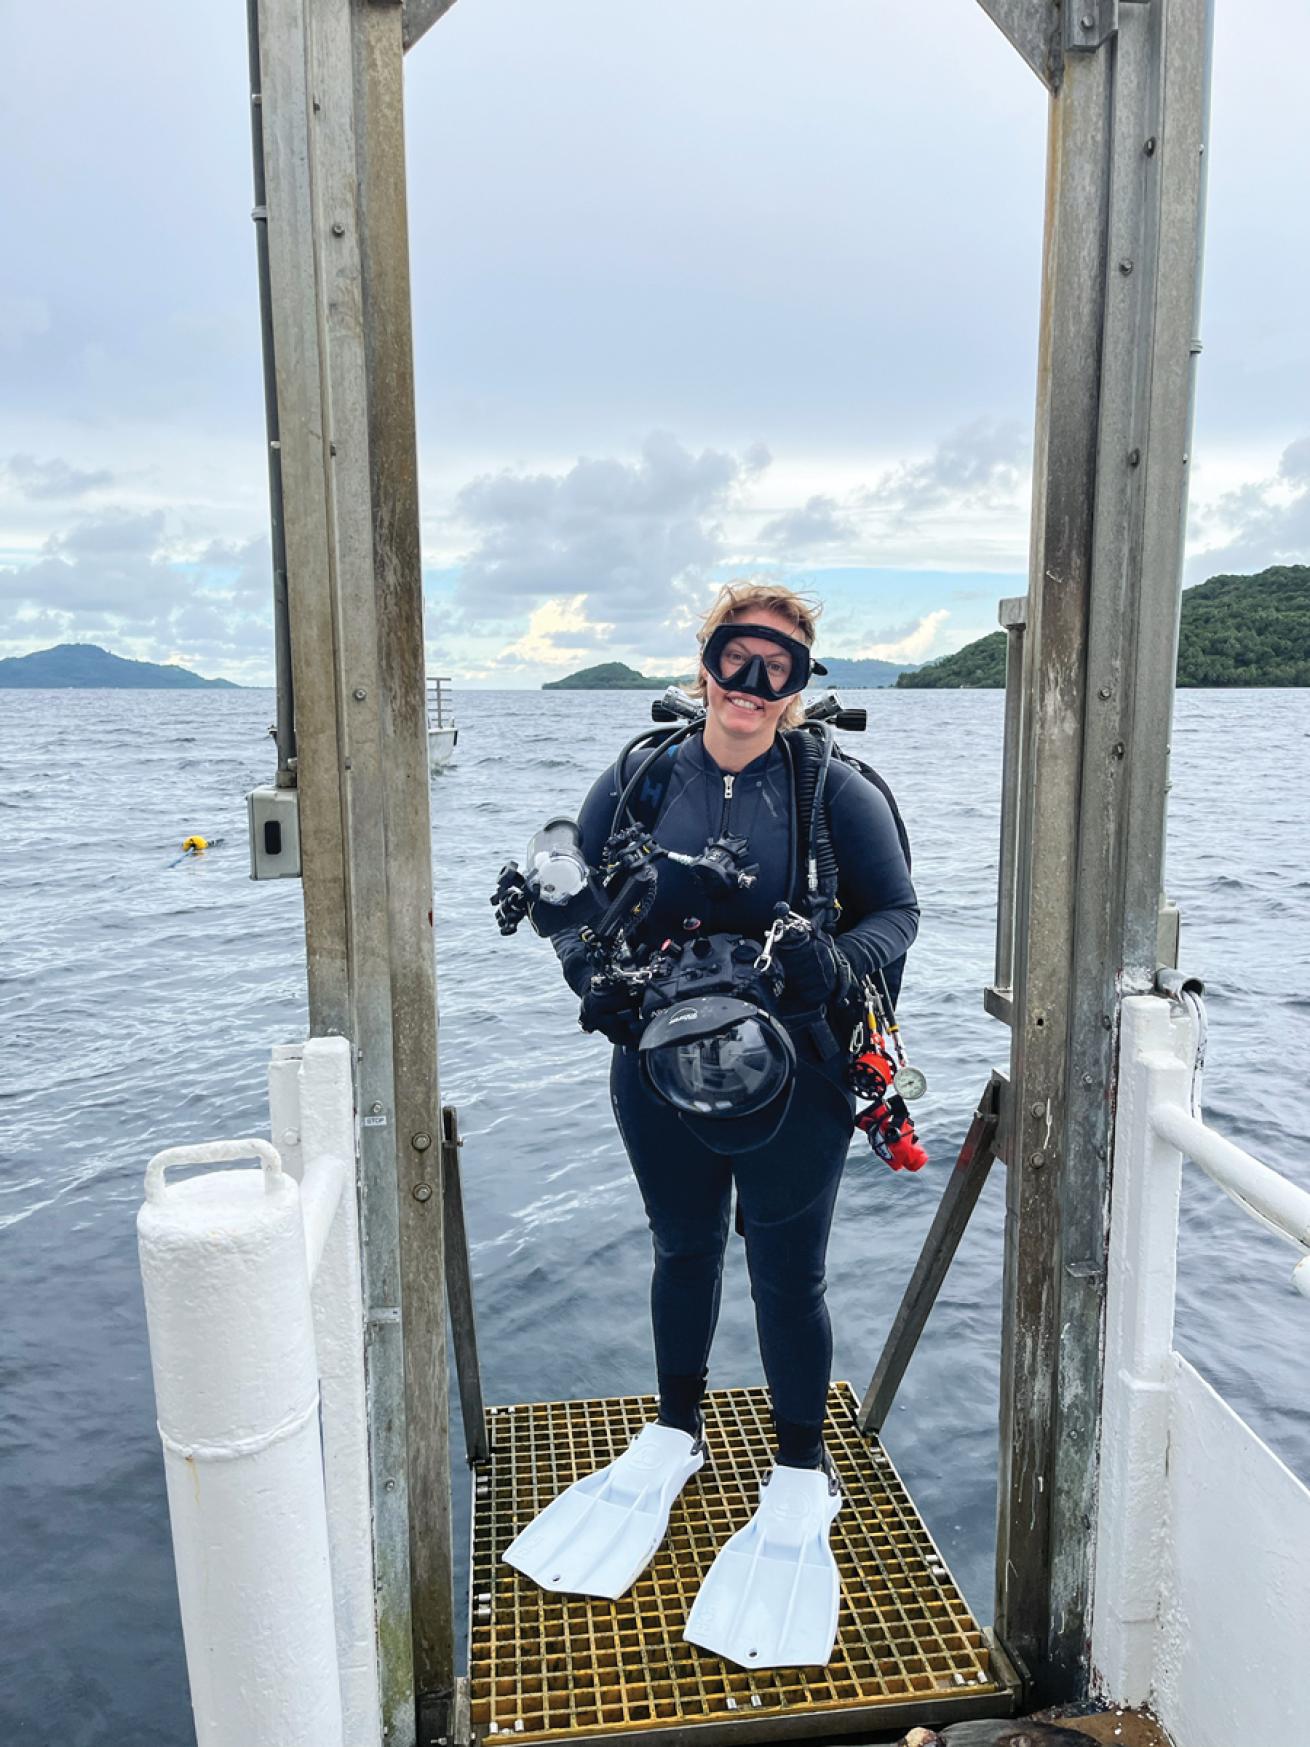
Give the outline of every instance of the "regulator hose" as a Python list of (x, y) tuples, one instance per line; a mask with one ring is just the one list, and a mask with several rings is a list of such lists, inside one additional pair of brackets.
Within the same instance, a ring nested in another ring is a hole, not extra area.
[[(794, 761), (796, 798), (799, 815), (808, 821), (805, 849), (805, 870), (808, 893), (813, 900), (825, 886), (834, 887), (839, 871), (835, 849), (822, 812), (822, 799), (835, 740), (829, 727), (811, 725), (805, 731), (806, 739), (796, 741), (799, 755)], [(818, 732), (822, 743), (816, 747), (811, 736)]]
[[(685, 725), (671, 730), (654, 730), (659, 739), (652, 752), (642, 762), (629, 780), (621, 789), (611, 824), (611, 834), (620, 828), (631, 797), (655, 762), (668, 750), (704, 728), (705, 717), (699, 717)], [(652, 738), (652, 731), (647, 730), (630, 741), (620, 754), (616, 766), (618, 781), (622, 782), (622, 772), (628, 756)]]

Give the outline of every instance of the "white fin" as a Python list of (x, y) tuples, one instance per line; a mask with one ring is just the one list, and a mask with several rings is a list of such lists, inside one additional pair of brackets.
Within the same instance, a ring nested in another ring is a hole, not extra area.
[(671, 1508), (687, 1480), (704, 1464), (704, 1448), (686, 1432), (657, 1424), (647, 1425), (616, 1462), (573, 1484), (542, 1511), (507, 1548), (503, 1560), (549, 1591), (618, 1599), (645, 1570), (665, 1536)]
[(828, 1542), (829, 1527), (841, 1506), (841, 1493), (826, 1471), (776, 1467), (761, 1493), (761, 1502), (749, 1524), (730, 1538), (720, 1550), (699, 1591), (684, 1630), (684, 1639), (748, 1669), (817, 1666), (829, 1661), (835, 1641), (840, 1598), (839, 1576)]

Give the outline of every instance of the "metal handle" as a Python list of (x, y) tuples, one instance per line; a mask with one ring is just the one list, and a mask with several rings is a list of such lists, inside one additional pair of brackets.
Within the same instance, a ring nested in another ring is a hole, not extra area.
[(170, 1148), (157, 1153), (147, 1164), (143, 1191), (148, 1201), (160, 1201), (165, 1193), (164, 1173), (169, 1167), (184, 1165), (229, 1163), (248, 1158), (258, 1158), (263, 1172), (265, 1193), (275, 1192), (275, 1180), (282, 1177), (283, 1171), (279, 1152), (271, 1143), (260, 1139), (239, 1139), (214, 1141)]

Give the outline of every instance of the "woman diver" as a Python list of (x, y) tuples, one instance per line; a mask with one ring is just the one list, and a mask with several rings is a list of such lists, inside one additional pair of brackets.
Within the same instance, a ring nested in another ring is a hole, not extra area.
[[(842, 1499), (822, 1442), (833, 1345), (825, 1295), (825, 1252), (854, 1119), (846, 1044), (868, 979), (901, 959), (916, 936), (919, 910), (893, 812), (884, 794), (849, 763), (823, 761), (827, 827), (836, 861), (836, 904), (803, 925), (806, 855), (797, 837), (796, 771), (804, 710), (800, 698), (812, 674), (817, 605), (783, 586), (733, 584), (724, 587), (702, 625), (696, 692), (705, 705), (700, 731), (687, 733), (634, 792), (632, 778), (651, 763), (640, 751), (596, 780), (579, 816), (582, 856), (594, 868), (623, 822), (621, 802), (632, 796), (653, 815), (641, 821), (662, 854), (651, 907), (635, 938), (638, 951), (670, 950), (687, 965), (726, 939), (761, 1025), (784, 1033), (785, 1086), (742, 1116), (718, 1107), (706, 1085), (734, 1086), (731, 1051), (720, 1051), (682, 1098), (655, 1062), (693, 1064), (712, 1000), (678, 1001), (645, 1023), (631, 985), (604, 986), (582, 931), (570, 928), (552, 936), (567, 982), (581, 1000), (580, 1023), (612, 1041), (611, 1094), (616, 1121), (644, 1201), (655, 1250), (651, 1303), (658, 1386), (658, 1416), (615, 1463), (568, 1488), (507, 1549), (506, 1560), (549, 1590), (618, 1597), (655, 1556), (677, 1494), (706, 1458), (701, 1403), (718, 1312), (734, 1185), (775, 1429), (775, 1465), (752, 1523), (723, 1547), (688, 1619), (686, 1639), (753, 1668), (826, 1663), (834, 1642), (839, 1594), (827, 1534)], [(703, 865), (724, 850), (740, 873), (706, 888)], [(749, 1093), (754, 1061), (746, 1049), (738, 1090)]]

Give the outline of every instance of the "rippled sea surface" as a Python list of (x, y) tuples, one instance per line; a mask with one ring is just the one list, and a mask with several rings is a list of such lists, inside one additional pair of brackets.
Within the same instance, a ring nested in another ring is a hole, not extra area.
[[(263, 1131), (267, 1050), (306, 1029), (299, 884), (249, 881), (243, 793), (271, 775), (271, 693), (0, 692), (0, 1269), (4, 1287), (0, 1374), (0, 1740), (15, 1747), (178, 1747), (192, 1738), (135, 1251), (134, 1221), (146, 1159), (163, 1145)], [(627, 694), (465, 693), (457, 761), (433, 783), (443, 1098), (459, 1106), (486, 1389), (491, 1402), (642, 1391), (651, 1385), (644, 1218), (609, 1116), (603, 1044), (580, 1034), (549, 948), (528, 934), (502, 941), (486, 901), (498, 867), (551, 811), (575, 809), (593, 776), (643, 720), (647, 699)], [(1183, 960), (1210, 988), (1209, 1121), (1271, 1164), (1310, 1187), (1310, 829), (1310, 691), (1183, 692), (1177, 704), (1168, 886), (1183, 912)], [(829, 1259), (837, 1374), (863, 1388), (979, 1092), (1008, 1037), (979, 1005), (991, 965), (1001, 722), (1000, 693), (867, 693), (873, 727), (858, 745), (892, 779), (911, 833), (924, 919), (901, 1006), (906, 1037), (932, 1082), (921, 1125), (934, 1162), (920, 1177), (895, 1176), (853, 1148)], [(997, 1170), (969, 1230), (887, 1428), (888, 1445), (976, 1609), (990, 1613), (1003, 1185)], [(1298, 1472), (1310, 1480), (1309, 1307), (1288, 1285), (1294, 1256), (1187, 1168), (1180, 1253), (1179, 1344)], [(718, 1385), (761, 1380), (740, 1245), (734, 1239), (712, 1374)], [(191, 832), (223, 840), (202, 859), (169, 866)]]

